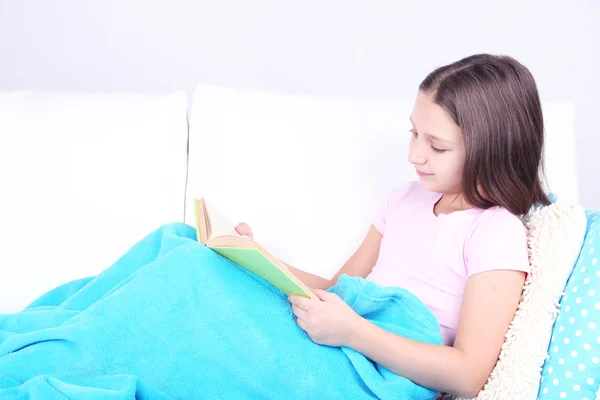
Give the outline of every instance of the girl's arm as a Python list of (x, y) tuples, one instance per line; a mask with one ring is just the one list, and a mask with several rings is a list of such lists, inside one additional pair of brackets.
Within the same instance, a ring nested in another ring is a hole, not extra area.
[[(354, 253), (346, 262), (331, 280), (298, 269), (282, 261), (303, 283), (311, 288), (325, 290), (334, 285), (342, 274), (346, 274), (350, 276), (357, 276), (365, 278), (372, 270), (376, 262), (378, 257), (382, 235), (372, 224), (371, 227), (359, 248)], [(236, 228), (238, 233), (253, 237), (252, 229), (245, 223), (239, 223)]]
[(292, 273), (306, 285), (310, 288), (315, 289), (320, 289), (324, 290), (328, 289), (332, 285), (331, 281), (327, 279), (320, 276), (303, 271), (296, 268), (282, 261), (292, 272)]
[(453, 347), (426, 344), (401, 337), (383, 329), (362, 318), (358, 319), (356, 328), (348, 340), (348, 346), (361, 353), (399, 375), (403, 376), (422, 386), (467, 398), (475, 397), (484, 385), (496, 363), (505, 339), (505, 335), (517, 309), (526, 275), (524, 272), (508, 270), (496, 270), (475, 274), (468, 279), (464, 293), (456, 339)]
[(346, 274), (350, 276), (356, 276), (366, 278), (372, 270), (377, 261), (382, 235), (372, 224), (369, 230), (361, 245), (339, 270), (331, 280), (328, 280), (319, 276), (305, 272), (286, 264), (301, 281), (312, 288), (325, 290), (331, 286), (335, 285), (342, 274)]

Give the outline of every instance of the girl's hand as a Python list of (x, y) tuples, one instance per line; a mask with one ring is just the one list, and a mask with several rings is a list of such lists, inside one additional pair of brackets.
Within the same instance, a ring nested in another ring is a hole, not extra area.
[(253, 239), (253, 232), (251, 228), (247, 223), (243, 222), (240, 222), (235, 228), (235, 229), (238, 234), (247, 236)]
[(359, 325), (361, 317), (337, 295), (320, 289), (312, 289), (319, 299), (310, 299), (302, 296), (290, 295), (289, 300), (292, 305), (292, 309), (297, 318), (297, 324), (308, 334), (312, 341), (318, 344), (335, 347), (348, 346), (355, 331), (355, 327)]

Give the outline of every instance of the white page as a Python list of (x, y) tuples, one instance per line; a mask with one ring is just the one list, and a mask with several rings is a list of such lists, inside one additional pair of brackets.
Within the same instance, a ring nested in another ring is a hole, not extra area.
[(235, 229), (235, 225), (227, 219), (224, 215), (220, 213), (216, 207), (215, 207), (205, 199), (204, 200), (205, 206), (210, 220), (211, 234), (211, 238), (224, 235), (229, 235), (240, 236)]

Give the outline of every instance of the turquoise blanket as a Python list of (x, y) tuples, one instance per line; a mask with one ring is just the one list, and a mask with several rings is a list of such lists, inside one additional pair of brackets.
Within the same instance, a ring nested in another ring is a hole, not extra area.
[[(435, 393), (391, 372), (351, 349), (316, 345), (297, 325), (286, 296), (268, 283), (198, 243), (194, 228), (184, 224), (168, 224), (145, 237), (99, 276), (67, 283), (43, 295), (21, 312), (0, 316), (0, 399), (219, 399), (434, 399)], [(439, 327), (433, 315), (415, 296), (399, 288), (383, 288), (365, 280), (344, 275), (330, 291), (337, 293), (361, 315), (384, 328), (404, 336), (429, 343), (442, 344)]]

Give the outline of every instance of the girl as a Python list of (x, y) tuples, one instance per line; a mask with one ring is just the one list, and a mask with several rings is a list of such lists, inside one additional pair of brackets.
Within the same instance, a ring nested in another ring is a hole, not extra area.
[[(412, 124), (408, 158), (420, 179), (396, 189), (383, 205), (361, 245), (331, 280), (325, 279), (290, 267), (299, 278), (314, 290), (319, 299), (289, 296), (298, 325), (319, 345), (350, 347), (392, 371), (426, 387), (463, 397), (475, 397), (482, 388), (496, 363), (507, 331), (516, 311), (529, 267), (525, 228), (517, 216), (525, 213), (535, 204), (549, 205), (540, 180), (543, 143), (543, 125), (541, 105), (535, 82), (529, 70), (511, 57), (482, 54), (472, 56), (435, 70), (421, 83), (410, 120)], [(431, 309), (440, 324), (445, 345), (439, 346), (412, 341), (384, 330), (359, 316), (336, 295), (324, 290), (335, 284), (342, 274), (363, 277), (381, 285), (401, 286), (413, 292)], [(251, 227), (243, 223), (237, 226), (238, 233), (252, 235)]]

